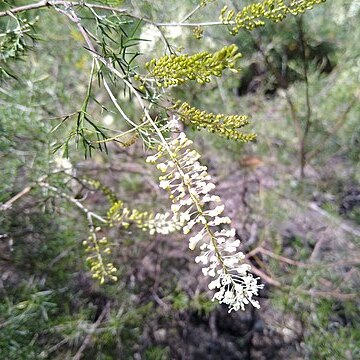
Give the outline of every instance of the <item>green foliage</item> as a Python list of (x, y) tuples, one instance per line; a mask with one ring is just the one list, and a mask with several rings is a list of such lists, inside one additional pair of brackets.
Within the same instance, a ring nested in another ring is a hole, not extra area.
[(6, 32), (0, 33), (0, 82), (3, 78), (16, 77), (16, 74), (11, 72), (8, 68), (9, 62), (23, 58), (29, 50), (31, 50), (34, 41), (38, 39), (35, 28), (36, 19), (31, 21), (25, 18), (17, 17), (13, 16), (13, 20), (8, 23)]
[(52, 291), (40, 291), (29, 295), (26, 300), (13, 304), (8, 298), (6, 302), (0, 303), (1, 322), (0, 335), (0, 343), (1, 355), (6, 359), (12, 360), (19, 359), (36, 359), (39, 349), (36, 339), (37, 334), (44, 332), (48, 329), (50, 320), (57, 310), (56, 304), (51, 301), (52, 295)]
[(169, 358), (169, 352), (168, 348), (164, 348), (159, 346), (154, 346), (156, 347), (152, 347), (146, 350), (144, 355), (146, 360), (164, 360)]

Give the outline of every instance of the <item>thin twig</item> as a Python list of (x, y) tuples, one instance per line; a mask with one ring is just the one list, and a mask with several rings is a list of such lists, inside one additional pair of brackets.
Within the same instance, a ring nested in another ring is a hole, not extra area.
[[(283, 256), (276, 254), (269, 250), (259, 246), (254, 249), (246, 254), (245, 258), (248, 259), (255, 256), (256, 254), (261, 253), (269, 256), (280, 261), (288, 264), (294, 266), (304, 268), (326, 267), (327, 268), (331, 267), (344, 266), (352, 266), (360, 264), (360, 259), (356, 258), (343, 260), (327, 263), (306, 263), (287, 258)], [(309, 260), (313, 260), (312, 256)]]
[[(182, 26), (187, 27), (210, 26), (214, 26), (225, 25), (224, 23), (220, 21), (190, 23), (182, 22), (158, 23), (146, 18), (147, 17), (138, 16), (129, 12), (128, 9), (120, 8), (113, 7), (99, 4), (88, 3), (83, 1), (72, 1), (58, 0), (48, 1), (44, 0), (36, 3), (26, 5), (17, 7), (4, 11), (0, 12), (0, 17), (9, 16), (20, 12), (44, 8), (50, 7), (63, 6), (67, 8), (72, 7), (83, 7), (91, 9), (105, 10), (126, 15), (135, 19), (137, 19), (153, 25), (157, 27), (171, 27)], [(227, 25), (234, 25), (234, 21), (231, 21), (226, 24)]]
[(180, 21), (181, 24), (188, 20), (191, 17), (201, 8), (201, 5), (200, 4), (198, 5), (189, 13)]
[(292, 197), (288, 195), (285, 195), (275, 190), (273, 191), (279, 196), (283, 198), (291, 201), (300, 206), (305, 208), (307, 207), (325, 217), (331, 220), (335, 223), (344, 231), (356, 236), (360, 237), (360, 229), (355, 225), (350, 224), (341, 220), (322, 209), (315, 203), (313, 202), (308, 203), (304, 203), (295, 198)]
[(4, 11), (0, 12), (0, 17), (9, 16), (16, 13), (25, 11), (37, 9), (45, 7), (50, 6), (49, 2), (45, 0), (43, 0), (36, 3), (26, 5), (13, 8), (6, 11)]
[(321, 215), (337, 223), (342, 230), (356, 236), (360, 237), (360, 229), (354, 226), (347, 223), (341, 221), (335, 217), (319, 207), (316, 203), (312, 202), (313, 203), (308, 204), (308, 207), (313, 210), (317, 212)]
[(27, 186), (21, 191), (6, 202), (4, 204), (0, 204), (0, 211), (5, 211), (11, 208), (12, 204), (22, 197), (23, 196), (30, 192), (32, 190), (32, 186)]
[(306, 143), (307, 139), (312, 123), (312, 112), (310, 99), (309, 88), (308, 69), (308, 65), (305, 46), (305, 40), (303, 28), (303, 18), (301, 14), (297, 21), (299, 32), (299, 37), (301, 48), (302, 57), (303, 65), (303, 71), (305, 86), (305, 100), (306, 106), (305, 125), (304, 129), (300, 143), (300, 177), (303, 178), (305, 177), (305, 172), (304, 172), (307, 160)]
[(344, 301), (347, 300), (351, 300), (359, 297), (359, 294), (353, 293), (341, 293), (333, 291), (323, 291), (311, 289), (309, 290), (297, 289), (292, 290), (295, 292), (297, 292), (305, 295), (309, 295), (315, 297), (333, 298)]
[(307, 160), (308, 161), (319, 154), (324, 148), (325, 143), (340, 130), (340, 129), (345, 123), (352, 108), (355, 104), (357, 99), (354, 97), (350, 102), (341, 116), (339, 117), (332, 130), (328, 132), (328, 134), (320, 141), (318, 146), (307, 154)]
[(84, 351), (89, 345), (91, 341), (93, 335), (96, 330), (100, 325), (104, 319), (108, 312), (110, 307), (110, 302), (108, 302), (105, 306), (100, 315), (96, 321), (91, 327), (89, 331), (82, 344), (73, 358), (73, 360), (80, 360), (82, 356)]
[(88, 218), (94, 218), (103, 223), (107, 223), (107, 220), (101, 216), (87, 209), (81, 202), (74, 198), (57, 188), (45, 182), (41, 181), (37, 183), (40, 186), (48, 189), (59, 195), (59, 196), (64, 198), (78, 207), (81, 211), (85, 213)]
[(253, 272), (253, 273), (261, 278), (269, 284), (274, 286), (277, 287), (281, 287), (281, 283), (278, 281), (272, 278), (259, 269), (250, 264), (251, 266), (251, 272)]

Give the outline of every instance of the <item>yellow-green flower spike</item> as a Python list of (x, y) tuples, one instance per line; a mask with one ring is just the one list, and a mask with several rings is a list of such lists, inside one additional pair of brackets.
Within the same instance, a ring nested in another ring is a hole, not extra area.
[(227, 69), (237, 71), (236, 66), (236, 61), (241, 56), (236, 45), (227, 46), (212, 54), (205, 51), (197, 54), (192, 55), (186, 54), (178, 56), (174, 55), (167, 55), (158, 59), (154, 59), (147, 63), (146, 66), (151, 76), (155, 78), (158, 86), (161, 87), (177, 86), (187, 81), (195, 81), (201, 84), (208, 82), (210, 82), (211, 76), (221, 77), (224, 70)]
[(325, 2), (327, 0), (293, 0), (289, 1), (283, 0), (266, 0), (257, 3), (253, 3), (245, 7), (237, 13), (232, 9), (230, 9), (226, 6), (221, 10), (220, 20), (225, 24), (232, 24), (231, 32), (234, 36), (242, 28), (249, 30), (252, 30), (265, 24), (264, 20), (268, 19), (274, 22), (282, 21), (288, 14), (297, 15), (303, 13), (307, 10), (311, 9), (315, 5)]
[(173, 108), (179, 116), (179, 119), (187, 125), (191, 125), (193, 128), (198, 129), (204, 128), (210, 132), (216, 133), (221, 136), (234, 140), (245, 142), (256, 140), (256, 135), (252, 133), (246, 134), (239, 132), (239, 129), (245, 126), (249, 123), (247, 115), (229, 115), (208, 113), (191, 106), (185, 102), (184, 103), (178, 102)]

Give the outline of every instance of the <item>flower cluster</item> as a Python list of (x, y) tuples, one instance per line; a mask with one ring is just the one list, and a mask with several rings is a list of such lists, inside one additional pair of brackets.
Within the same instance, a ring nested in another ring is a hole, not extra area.
[(182, 224), (176, 215), (170, 217), (170, 213), (155, 213), (144, 211), (140, 211), (136, 209), (130, 209), (124, 205), (123, 201), (116, 201), (109, 210), (107, 215), (111, 226), (118, 224), (127, 229), (132, 224), (144, 231), (148, 231), (152, 235), (156, 233), (165, 235), (180, 229)]
[(199, 40), (202, 39), (204, 32), (204, 31), (203, 27), (199, 26), (196, 26), (193, 30), (193, 34), (195, 38)]
[(275, 22), (281, 21), (289, 14), (295, 15), (300, 14), (311, 8), (315, 5), (327, 1), (325, 0), (292, 0), (288, 3), (284, 0), (264, 0), (263, 2), (253, 3), (245, 7), (240, 11), (236, 13), (232, 8), (230, 11), (226, 5), (221, 12), (220, 19), (224, 24), (235, 23), (231, 29), (233, 35), (237, 34), (240, 29), (244, 28), (248, 30), (252, 30), (260, 26), (264, 26), (265, 24), (264, 20), (268, 19)]
[(149, 74), (155, 78), (159, 87), (166, 87), (179, 85), (188, 80), (194, 80), (201, 84), (203, 84), (210, 81), (210, 76), (215, 76), (220, 77), (225, 69), (230, 69), (235, 71), (236, 61), (242, 54), (236, 52), (238, 49), (236, 45), (229, 45), (231, 46), (226, 46), (213, 54), (211, 54), (205, 51), (197, 54), (191, 55), (186, 54), (178, 56), (173, 54), (164, 56), (158, 59), (153, 59), (146, 64)]
[(179, 119), (187, 125), (191, 125), (193, 128), (198, 129), (204, 128), (211, 132), (218, 134), (229, 139), (242, 141), (243, 142), (247, 142), (255, 140), (256, 136), (254, 133), (246, 134), (238, 131), (238, 129), (243, 127), (249, 123), (247, 116), (241, 115), (229, 115), (208, 113), (191, 106), (187, 103), (177, 102), (173, 108), (179, 116)]
[(165, 235), (180, 229), (182, 224), (176, 216), (170, 216), (170, 213), (158, 213), (154, 214), (153, 212), (141, 211), (137, 209), (130, 209), (123, 201), (119, 200), (114, 192), (108, 187), (102, 184), (100, 181), (92, 179), (84, 179), (82, 180), (97, 190), (99, 190), (105, 195), (111, 206), (107, 213), (107, 218), (110, 226), (119, 225), (127, 229), (132, 224), (144, 231), (148, 231), (152, 235), (156, 233), (165, 234)]
[[(145, 212), (134, 209), (129, 209), (122, 201), (118, 199), (115, 193), (108, 187), (102, 184), (99, 180), (89, 179), (84, 178), (82, 182), (103, 193), (111, 205), (107, 215), (107, 221), (103, 219), (107, 226), (111, 227), (115, 225), (119, 225), (126, 229), (132, 224), (144, 231), (148, 231), (151, 235), (156, 233), (163, 234), (168, 234), (172, 232), (180, 230), (182, 225), (177, 215), (170, 216), (170, 213), (159, 213), (155, 214), (151, 212)], [(99, 227), (95, 228), (91, 220), (89, 224), (90, 233), (87, 240), (83, 241), (83, 245), (87, 254), (86, 261), (90, 268), (93, 278), (98, 279), (102, 285), (106, 279), (117, 281), (115, 274), (118, 270), (109, 259), (111, 252), (110, 244), (104, 235), (98, 240), (98, 235), (103, 230)]]
[(258, 283), (258, 279), (249, 273), (251, 266), (243, 262), (245, 255), (237, 250), (241, 242), (235, 238), (235, 230), (230, 227), (231, 220), (223, 215), (224, 207), (219, 197), (210, 192), (216, 187), (211, 181), (211, 177), (208, 173), (206, 166), (201, 165), (199, 161), (200, 156), (196, 151), (191, 149), (192, 141), (188, 139), (184, 133), (180, 133), (178, 137), (159, 147), (157, 154), (147, 157), (147, 162), (157, 163), (157, 167), (163, 174), (160, 178), (160, 187), (168, 191), (169, 196), (173, 203), (170, 209), (184, 222), (183, 231), (186, 235), (196, 228), (196, 232), (189, 240), (189, 247), (192, 251), (198, 246), (202, 252), (196, 257), (195, 261), (203, 265), (202, 271), (204, 275), (212, 278), (208, 288), (216, 291), (212, 299), (229, 306), (229, 312), (233, 310), (244, 310), (246, 304), (251, 303), (254, 307), (259, 308), (259, 302), (253, 298), (263, 286)]
[(114, 281), (117, 281), (117, 276), (114, 275), (118, 270), (112, 263), (107, 260), (107, 256), (112, 253), (111, 252), (107, 238), (103, 237), (100, 239), (97, 238), (97, 235), (101, 230), (100, 227), (90, 229), (90, 234), (87, 240), (83, 241), (83, 244), (88, 255), (86, 259), (93, 277), (94, 278), (99, 280), (101, 285), (104, 283), (106, 278), (108, 278)]

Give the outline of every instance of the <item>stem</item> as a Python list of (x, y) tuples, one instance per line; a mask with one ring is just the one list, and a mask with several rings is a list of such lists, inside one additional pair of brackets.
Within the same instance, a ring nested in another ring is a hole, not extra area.
[[(55, 7), (59, 5), (65, 6), (67, 8), (74, 6), (79, 7), (84, 7), (90, 9), (95, 9), (109, 11), (126, 15), (135, 19), (141, 20), (145, 22), (153, 25), (157, 27), (169, 27), (184, 26), (188, 27), (207, 26), (212, 26), (225, 25), (225, 24), (220, 21), (206, 22), (188, 23), (182, 22), (187, 20), (191, 15), (192, 17), (193, 12), (180, 22), (160, 23), (151, 20), (144, 17), (135, 15), (130, 13), (127, 9), (119, 8), (98, 4), (89, 3), (81, 1), (49, 0), (43, 0), (36, 3), (26, 5), (17, 7), (4, 11), (0, 12), (0, 17), (8, 16), (14, 14), (21, 12), (49, 7)], [(233, 20), (226, 25), (234, 25)]]
[(309, 133), (312, 123), (312, 113), (310, 99), (309, 91), (308, 70), (308, 64), (306, 54), (305, 44), (305, 40), (303, 28), (303, 17), (301, 16), (297, 19), (297, 23), (299, 31), (299, 38), (301, 47), (303, 66), (303, 71), (305, 86), (305, 99), (306, 105), (305, 126), (301, 140), (300, 145), (300, 177), (303, 179), (305, 176), (305, 172), (304, 172), (306, 164), (307, 158), (306, 145), (307, 137)]
[(90, 218), (94, 218), (101, 222), (105, 224), (109, 223), (106, 219), (99, 215), (87, 209), (81, 202), (74, 198), (73, 198), (64, 192), (53, 186), (43, 181), (39, 181), (37, 184), (41, 187), (46, 188), (52, 191), (57, 194), (61, 197), (66, 199), (77, 207), (84, 213), (85, 213), (88, 219)]

